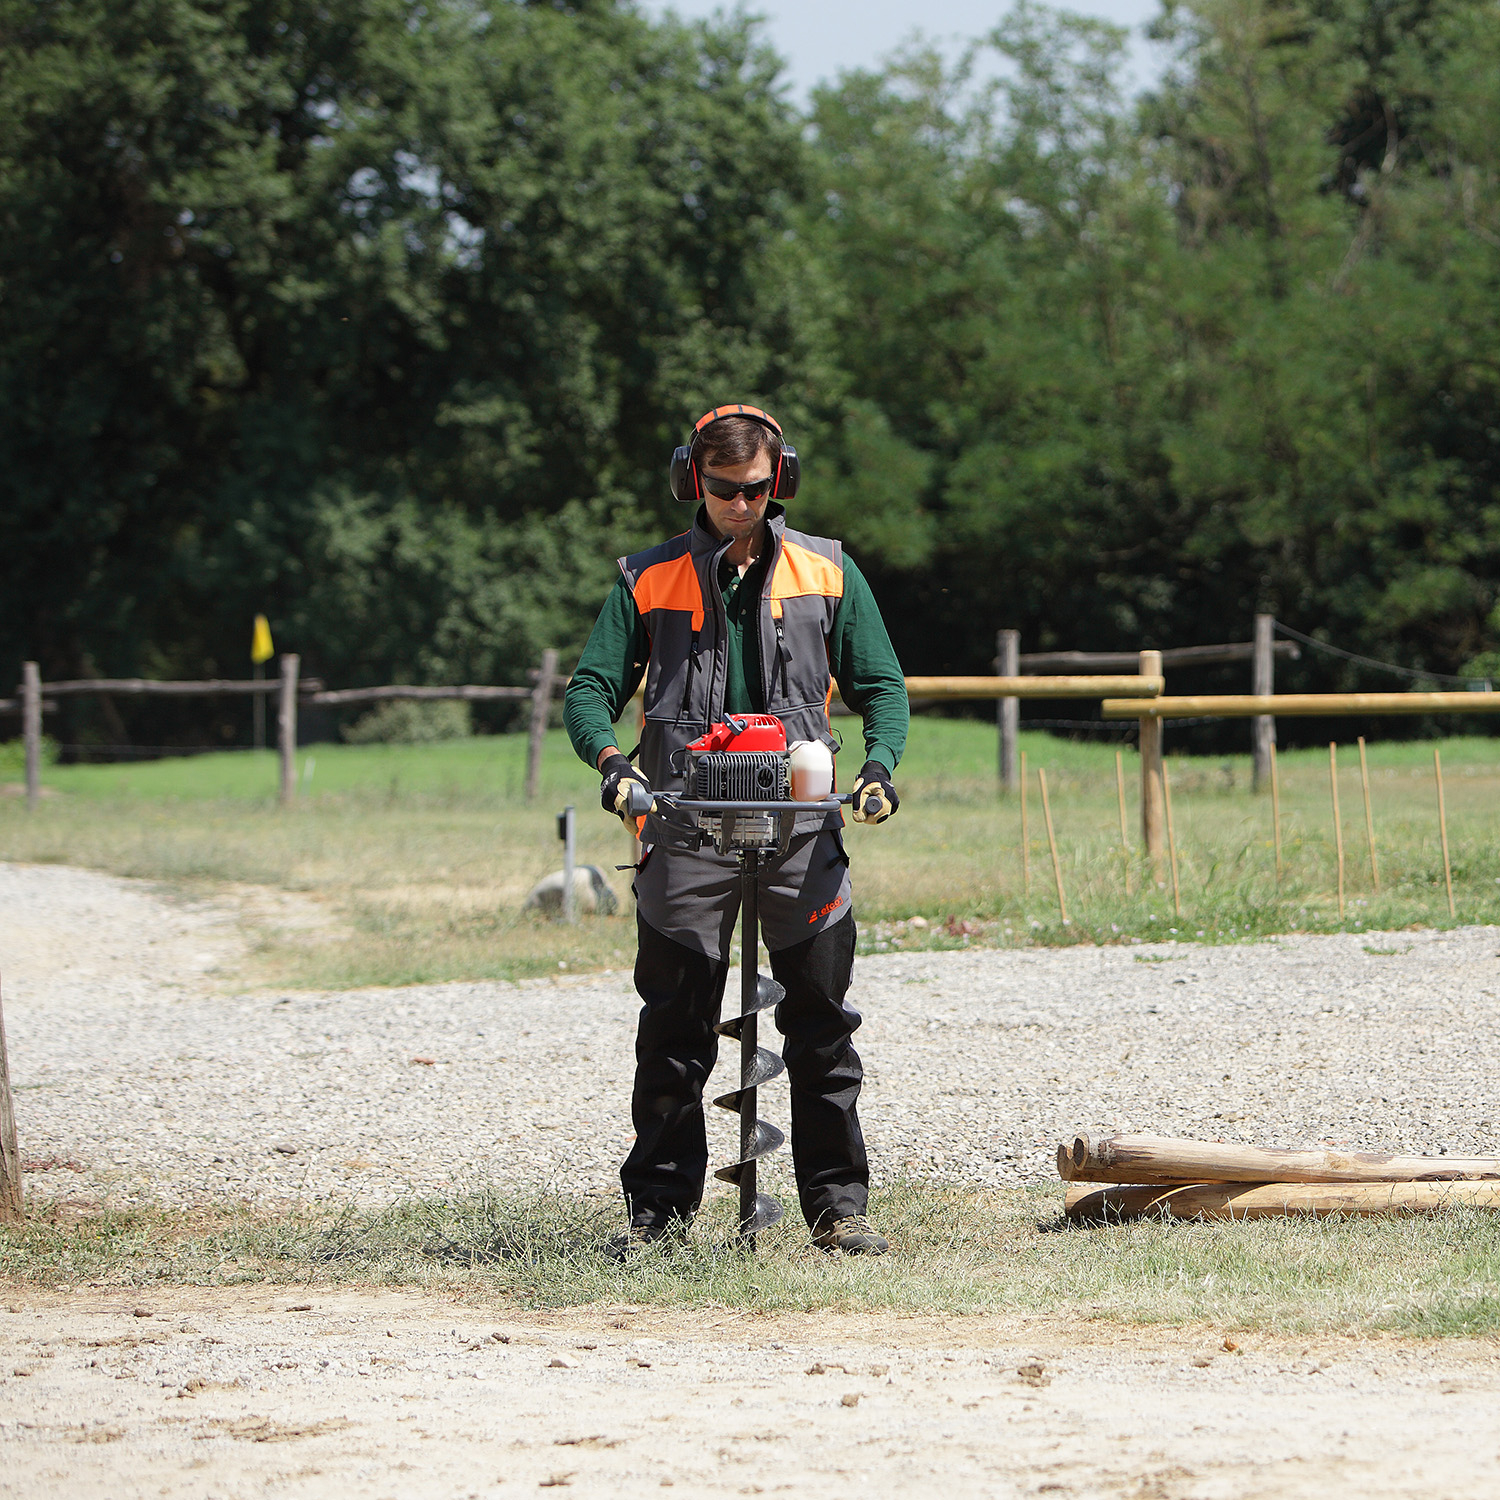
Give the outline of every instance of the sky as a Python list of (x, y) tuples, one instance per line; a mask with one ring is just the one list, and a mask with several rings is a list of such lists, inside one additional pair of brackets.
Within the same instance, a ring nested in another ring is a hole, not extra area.
[[(906, 0), (746, 0), (746, 10), (766, 17), (768, 39), (787, 62), (793, 97), (802, 104), (813, 86), (847, 69), (872, 67), (918, 31), (950, 52), (993, 27), (1009, 7), (1008, 0), (925, 0), (917, 6)], [(1130, 81), (1136, 88), (1151, 82), (1160, 70), (1155, 49), (1142, 38), (1142, 27), (1160, 8), (1156, 0), (1076, 0), (1056, 7), (1102, 18), (1133, 29)], [(703, 17), (732, 6), (709, 0), (640, 0), (642, 10), (655, 17), (671, 9), (684, 18)]]

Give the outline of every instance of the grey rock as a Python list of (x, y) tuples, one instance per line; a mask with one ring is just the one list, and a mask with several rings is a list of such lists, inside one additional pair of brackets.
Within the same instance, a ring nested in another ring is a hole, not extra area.
[[(575, 866), (574, 875), (575, 907), (580, 914), (613, 915), (618, 908), (618, 901), (602, 870), (596, 865)], [(560, 870), (545, 877), (532, 888), (523, 904), (523, 909), (539, 911), (547, 915), (562, 915), (565, 873)]]

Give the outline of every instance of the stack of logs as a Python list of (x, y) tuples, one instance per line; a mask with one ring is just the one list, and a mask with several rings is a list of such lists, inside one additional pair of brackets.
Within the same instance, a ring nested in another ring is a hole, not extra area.
[(1100, 1223), (1151, 1217), (1218, 1220), (1310, 1215), (1370, 1215), (1432, 1212), (1458, 1205), (1500, 1209), (1500, 1158), (1427, 1157), (1348, 1152), (1331, 1149), (1284, 1150), (1127, 1133), (1100, 1138), (1080, 1133), (1057, 1148), (1058, 1175), (1068, 1184), (1064, 1210), (1070, 1219)]

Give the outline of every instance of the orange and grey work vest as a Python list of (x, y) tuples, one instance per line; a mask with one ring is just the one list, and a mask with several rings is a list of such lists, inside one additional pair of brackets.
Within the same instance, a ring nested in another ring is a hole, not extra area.
[[(727, 628), (717, 570), (730, 542), (720, 540), (696, 520), (691, 530), (650, 549), (618, 560), (650, 638), (639, 765), (654, 789), (679, 793), (683, 788), (681, 749), (722, 720), (728, 667)], [(767, 509), (769, 551), (757, 616), (764, 710), (783, 721), (788, 742), (817, 738), (836, 751), (839, 743), (830, 731), (828, 708), (832, 692), (828, 642), (843, 591), (842, 543), (786, 528), (783, 508), (773, 502)], [(841, 814), (798, 814), (795, 832), (841, 826)], [(654, 814), (642, 832), (646, 844), (680, 842)]]

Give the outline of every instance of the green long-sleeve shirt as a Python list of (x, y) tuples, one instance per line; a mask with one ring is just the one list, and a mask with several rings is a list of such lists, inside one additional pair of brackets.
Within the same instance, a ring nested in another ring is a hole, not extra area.
[[(869, 585), (847, 552), (843, 558), (843, 593), (836, 610), (829, 642), (830, 668), (844, 703), (863, 718), (865, 756), (894, 771), (904, 751), (910, 716), (903, 675)], [(605, 748), (618, 742), (614, 724), (624, 712), (643, 675), (650, 650), (650, 638), (630, 588), (622, 576), (609, 593), (568, 687), (563, 718), (576, 753), (592, 767)], [(735, 714), (765, 711), (756, 616), (764, 573), (762, 562), (739, 575), (735, 568), (721, 563), (719, 578), (727, 622), (728, 667), (724, 711)]]

